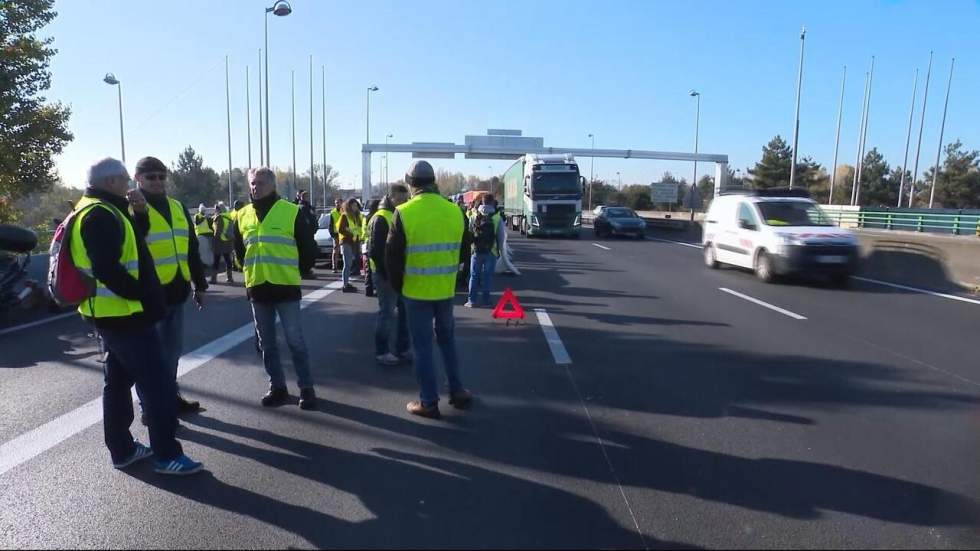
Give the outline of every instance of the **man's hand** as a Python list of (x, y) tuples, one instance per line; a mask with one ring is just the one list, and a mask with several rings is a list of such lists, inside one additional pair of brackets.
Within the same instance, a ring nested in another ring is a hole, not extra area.
[(142, 192), (138, 189), (134, 189), (127, 192), (127, 198), (135, 213), (144, 213), (147, 211), (146, 200)]
[(204, 291), (200, 290), (195, 290), (193, 293), (193, 300), (197, 306), (198, 310), (203, 310), (204, 306)]

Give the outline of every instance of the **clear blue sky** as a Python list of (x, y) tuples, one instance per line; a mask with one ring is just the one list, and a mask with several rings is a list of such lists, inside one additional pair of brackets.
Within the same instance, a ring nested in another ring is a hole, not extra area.
[[(980, 3), (963, 0), (778, 2), (773, 1), (488, 1), (368, 0), (356, 2), (293, 0), (293, 15), (270, 19), (272, 156), (275, 166), (290, 167), (290, 69), (296, 69), (297, 164), (303, 172), (310, 164), (308, 55), (314, 54), (315, 159), (320, 160), (320, 66), (326, 65), (327, 160), (340, 171), (342, 182), (352, 184), (360, 171), (360, 147), (365, 135), (365, 88), (375, 83), (381, 90), (372, 96), (372, 142), (391, 132), (396, 142), (429, 141), (462, 142), (465, 134), (483, 134), (487, 128), (516, 128), (545, 139), (545, 145), (589, 147), (588, 133), (596, 134), (596, 147), (693, 151), (695, 108), (689, 89), (702, 92), (700, 151), (729, 154), (733, 168), (745, 169), (759, 158), (762, 145), (777, 133), (791, 140), (801, 24), (807, 28), (799, 152), (831, 165), (842, 65), (848, 72), (839, 162), (854, 163), (864, 75), (872, 55), (877, 55), (867, 148), (878, 147), (893, 166), (902, 162), (913, 71), (920, 67), (916, 128), (929, 49), (936, 50), (919, 169), (934, 162), (951, 56), (957, 58), (944, 142), (959, 138), (970, 148), (980, 148)], [(262, 46), (264, 1), (212, 0), (154, 2), (138, 0), (57, 1), (58, 18), (47, 28), (60, 52), (52, 62), (53, 84), (47, 97), (71, 104), (74, 139), (57, 162), (67, 183), (82, 186), (85, 167), (96, 157), (119, 154), (116, 92), (101, 79), (110, 70), (122, 81), (129, 165), (146, 154), (171, 162), (190, 144), (216, 169), (227, 167), (224, 55), (231, 56), (233, 165), (247, 165), (244, 66), (251, 68), (253, 164), (258, 162), (257, 51)], [(666, 170), (691, 178), (691, 164), (627, 160), (597, 159), (596, 174), (612, 181), (620, 170), (624, 183), (649, 182)], [(505, 170), (509, 161), (437, 161), (435, 165), (484, 175)], [(391, 175), (399, 174), (409, 162), (408, 155), (391, 155)]]

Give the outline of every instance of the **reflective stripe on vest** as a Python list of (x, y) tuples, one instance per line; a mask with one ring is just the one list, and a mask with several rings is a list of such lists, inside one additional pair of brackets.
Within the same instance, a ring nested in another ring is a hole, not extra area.
[[(127, 216), (114, 206), (98, 199), (83, 196), (75, 206), (75, 211), (84, 210), (76, 218), (70, 238), (70, 250), (73, 262), (78, 270), (91, 276), (93, 275), (90, 257), (82, 238), (81, 231), (84, 219), (94, 208), (104, 208), (120, 221), (123, 231), (123, 240), (119, 262), (133, 278), (139, 279), (139, 263), (135, 232)], [(137, 300), (130, 300), (120, 297), (111, 291), (100, 281), (96, 280), (95, 296), (82, 302), (78, 307), (78, 312), (84, 316), (92, 318), (104, 318), (129, 316), (144, 311), (141, 302)]]
[(179, 273), (184, 281), (190, 280), (187, 258), (189, 247), (189, 236), (190, 230), (189, 221), (185, 218), (183, 204), (171, 198), (167, 198), (172, 225), (167, 223), (166, 219), (152, 206), (148, 204), (148, 213), (150, 225), (146, 240), (150, 253), (154, 260), (155, 271), (162, 284), (166, 285), (173, 281)]
[(459, 252), (464, 230), (464, 220), (457, 206), (435, 193), (422, 193), (397, 208), (406, 239), (406, 251), (405, 272), (402, 293), (405, 297), (418, 300), (444, 300), (454, 297), (459, 259)]
[(238, 217), (239, 230), (246, 247), (245, 257), (243, 265), (246, 287), (250, 288), (265, 283), (279, 285), (300, 286), (299, 255), (294, 233), (295, 225), (300, 207), (279, 198), (260, 223), (253, 205), (247, 205), (240, 210)]
[[(366, 226), (373, 227), (376, 218), (380, 217), (384, 219), (388, 225), (389, 231), (392, 229), (393, 212), (387, 209), (379, 208), (371, 218)], [(374, 260), (369, 258), (369, 264), (372, 271), (376, 270), (376, 266)], [(372, 242), (371, 247), (373, 248), (374, 244)]]

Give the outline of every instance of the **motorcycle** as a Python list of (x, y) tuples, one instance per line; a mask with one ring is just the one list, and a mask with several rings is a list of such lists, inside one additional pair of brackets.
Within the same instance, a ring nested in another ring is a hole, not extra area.
[(31, 252), (37, 245), (37, 236), (33, 231), (17, 226), (0, 224), (0, 314), (19, 309), (29, 309), (44, 301), (44, 286), (35, 280), (28, 277), (28, 268), (31, 258)]

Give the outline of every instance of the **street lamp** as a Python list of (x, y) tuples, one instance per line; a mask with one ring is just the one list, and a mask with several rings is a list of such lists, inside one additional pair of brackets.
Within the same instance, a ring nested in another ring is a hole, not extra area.
[(277, 0), (272, 7), (265, 9), (265, 32), (264, 36), (265, 40), (265, 109), (265, 130), (266, 134), (265, 138), (265, 160), (266, 164), (271, 165), (270, 155), (269, 130), (269, 107), (270, 103), (269, 92), (269, 84), (268, 29), (268, 14), (272, 13), (277, 16), (281, 17), (289, 15), (292, 11), (290, 4), (284, 0)]
[[(697, 102), (696, 115), (696, 128), (694, 152), (696, 157), (698, 153), (699, 141), (699, 127), (700, 105), (700, 100), (701, 94), (695, 90), (691, 90), (688, 96), (695, 97)], [(693, 186), (697, 185), (697, 158), (694, 159), (694, 171), (692, 185)]]
[(594, 180), (594, 160), (595, 140), (595, 135), (591, 133), (587, 135), (591, 140), (591, 145), (592, 153), (590, 167), (589, 194), (588, 210), (592, 212), (592, 191)]
[(798, 147), (799, 116), (802, 81), (804, 55), (805, 35), (806, 31), (804, 26), (800, 34), (800, 56), (798, 76), (798, 81), (796, 99), (796, 111), (794, 125), (793, 150), (793, 154), (790, 177), (789, 186), (792, 189), (794, 185), (796, 170)]
[(620, 171), (617, 171), (616, 174), (617, 174), (619, 189), (621, 192), (622, 188), (622, 180)]
[[(380, 89), (376, 86), (367, 87), (366, 96), (366, 136), (365, 143), (368, 144), (370, 143), (370, 95), (371, 92), (375, 92)], [(368, 173), (367, 175), (368, 189), (370, 189), (371, 176), (370, 171), (370, 163), (368, 163)]]
[(103, 79), (106, 84), (117, 86), (118, 94), (120, 125), (120, 133), (121, 145), (122, 161), (124, 165), (126, 161), (124, 136), (123, 121), (123, 116), (121, 92), (121, 82), (111, 73), (107, 73)]

